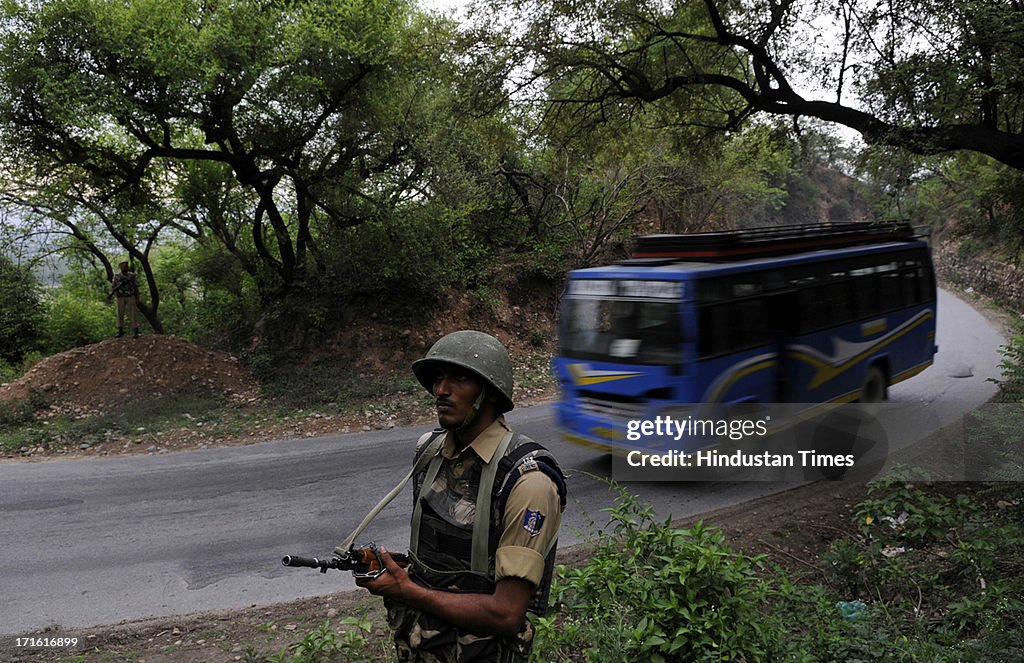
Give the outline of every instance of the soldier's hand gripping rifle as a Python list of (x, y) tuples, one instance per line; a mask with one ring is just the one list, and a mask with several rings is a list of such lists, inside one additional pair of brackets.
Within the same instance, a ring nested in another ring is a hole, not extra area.
[[(343, 555), (336, 554), (330, 559), (308, 558), (291, 555), (286, 555), (281, 559), (284, 566), (316, 568), (322, 573), (326, 573), (328, 569), (345, 570), (352, 571), (354, 578), (375, 578), (386, 572), (378, 547), (372, 544), (362, 547), (351, 546)], [(409, 563), (406, 555), (399, 553), (389, 553), (395, 563), (404, 568)]]

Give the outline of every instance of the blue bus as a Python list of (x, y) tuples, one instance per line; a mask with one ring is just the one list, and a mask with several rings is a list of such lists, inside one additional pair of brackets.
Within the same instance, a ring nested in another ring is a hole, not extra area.
[(886, 399), (889, 386), (918, 374), (932, 364), (935, 352), (936, 288), (929, 244), (905, 222), (853, 222), (760, 228), (682, 235), (656, 235), (639, 238), (631, 258), (614, 265), (570, 271), (560, 307), (558, 350), (553, 366), (562, 390), (555, 417), (564, 440), (602, 450), (629, 449), (626, 432), (629, 421), (685, 416), (700, 404), (737, 404), (878, 402)]

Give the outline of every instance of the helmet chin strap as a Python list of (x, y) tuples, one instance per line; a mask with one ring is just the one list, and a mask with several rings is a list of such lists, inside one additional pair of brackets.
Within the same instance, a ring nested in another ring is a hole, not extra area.
[(457, 433), (467, 430), (474, 423), (487, 395), (487, 386), (483, 385), (480, 393), (475, 401), (469, 413), (461, 424), (453, 430)]

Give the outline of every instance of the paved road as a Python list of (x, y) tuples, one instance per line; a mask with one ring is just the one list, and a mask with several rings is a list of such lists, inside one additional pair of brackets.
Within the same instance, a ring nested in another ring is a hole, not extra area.
[[(424, 429), (398, 430), (141, 457), (0, 464), (0, 592), (5, 606), (0, 616), (0, 635), (29, 635), (55, 624), (71, 628), (194, 611), (243, 607), (316, 595), (353, 587), (348, 574), (283, 568), (278, 561), (283, 554), (326, 555), (405, 472), (411, 457), (411, 441)], [(998, 374), (1000, 335), (985, 319), (964, 303), (942, 292), (939, 308), (939, 353), (935, 365), (920, 376), (893, 388), (891, 397), (898, 402), (931, 404), (935, 417), (919, 425), (928, 427), (949, 423), (966, 410), (988, 399), (995, 388), (987, 379)], [(684, 517), (785, 489), (783, 483), (631, 483), (631, 490), (656, 505), (659, 515)], [(570, 472), (571, 501), (562, 538), (563, 546), (579, 540), (591, 518), (603, 523), (601, 509), (612, 501), (605, 484), (596, 478), (611, 474), (608, 457), (557, 442), (550, 445)], [(408, 505), (411, 498), (407, 492), (378, 517), (366, 536), (395, 549), (403, 548), (408, 536)], [(553, 439), (550, 406), (513, 410), (509, 420), (521, 431), (539, 440)]]

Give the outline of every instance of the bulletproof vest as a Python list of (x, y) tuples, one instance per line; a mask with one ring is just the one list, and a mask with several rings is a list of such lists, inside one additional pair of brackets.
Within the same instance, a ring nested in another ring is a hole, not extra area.
[[(442, 504), (431, 488), (442, 469), (443, 459), (438, 451), (444, 431), (435, 431), (434, 436), (419, 448), (418, 454), (435, 454), (423, 470), (414, 476), (414, 505), (410, 548), (414, 574), (432, 587), (454, 591), (491, 593), (495, 588), (495, 553), (500, 538), (505, 504), (514, 484), (527, 471), (542, 471), (555, 483), (563, 509), (566, 491), (564, 477), (555, 459), (543, 446), (518, 433), (506, 432), (490, 463), (480, 463), (463, 478), (465, 495), (476, 495), (472, 522), (459, 518), (460, 504)], [(538, 615), (546, 612), (553, 573), (557, 536), (545, 553), (544, 577), (531, 596), (528, 610)]]

